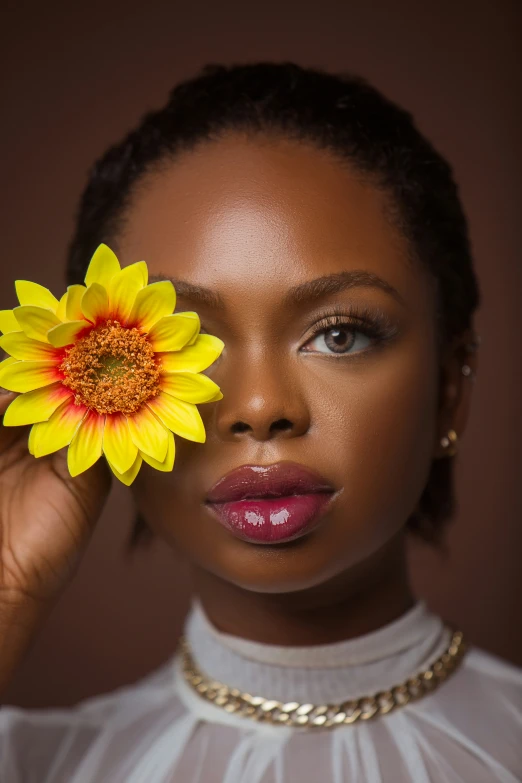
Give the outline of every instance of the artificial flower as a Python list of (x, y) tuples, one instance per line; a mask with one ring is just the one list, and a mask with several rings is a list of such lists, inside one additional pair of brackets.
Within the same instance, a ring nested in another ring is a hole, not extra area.
[(196, 312), (174, 312), (177, 292), (168, 279), (148, 284), (148, 269), (144, 260), (122, 268), (110, 247), (101, 244), (92, 257), (85, 278), (85, 285), (70, 285), (59, 302), (47, 288), (23, 279), (14, 282), (20, 306), (0, 312), (0, 346), (10, 357), (0, 363), (0, 385), (19, 394), (4, 412), (4, 426), (32, 425), (27, 448), (37, 458), (68, 446), (67, 461), (70, 474), (75, 477), (93, 465), (103, 454), (117, 479), (130, 486), (144, 461), (160, 471), (172, 471), (175, 454), (174, 434), (196, 442), (205, 442), (206, 434), (197, 404), (223, 399), (219, 386), (203, 373), (220, 355), (225, 344), (215, 336), (200, 333), (200, 320)]

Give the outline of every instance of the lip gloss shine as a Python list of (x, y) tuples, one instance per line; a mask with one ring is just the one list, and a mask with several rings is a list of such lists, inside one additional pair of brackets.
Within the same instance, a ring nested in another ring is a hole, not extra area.
[(279, 543), (299, 537), (310, 530), (318, 520), (320, 513), (330, 501), (331, 493), (310, 493), (312, 494), (294, 495), (270, 498), (247, 499), (210, 505), (221, 523), (232, 532), (247, 540), (260, 543)]

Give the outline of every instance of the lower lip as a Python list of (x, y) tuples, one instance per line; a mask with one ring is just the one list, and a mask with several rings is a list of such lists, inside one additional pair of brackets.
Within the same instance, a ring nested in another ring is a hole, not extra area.
[(312, 493), (300, 495), (292, 495), (274, 498), (248, 499), (233, 502), (217, 503), (208, 503), (209, 507), (215, 512), (219, 521), (228, 529), (242, 539), (259, 543), (279, 543), (296, 538), (311, 530), (318, 521), (320, 514), (328, 504), (333, 493)]

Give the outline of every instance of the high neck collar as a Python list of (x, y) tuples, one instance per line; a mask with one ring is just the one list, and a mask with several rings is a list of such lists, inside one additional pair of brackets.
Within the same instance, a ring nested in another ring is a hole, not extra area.
[(221, 632), (209, 621), (199, 601), (195, 599), (186, 623), (185, 632), (197, 664), (207, 674), (215, 679), (244, 691), (283, 701), (335, 702), (340, 699), (354, 698), (393, 686), (416, 673), (440, 654), (448, 642), (449, 635), (440, 618), (430, 612), (423, 601), (419, 601), (410, 610), (394, 621), (369, 634), (331, 644), (294, 647), (271, 645), (254, 642)]

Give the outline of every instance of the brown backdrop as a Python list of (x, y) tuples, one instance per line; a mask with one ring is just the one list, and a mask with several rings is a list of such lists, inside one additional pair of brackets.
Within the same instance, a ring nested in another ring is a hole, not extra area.
[[(521, 121), (520, 19), (516, 0), (480, 2), (398, 0), (323, 2), (267, 0), (253, 8), (249, 2), (112, 2), (68, 3), (4, 2), (2, 14), (2, 121), (0, 125), (2, 176), (0, 307), (14, 306), (13, 278), (32, 278), (62, 293), (65, 246), (71, 234), (75, 206), (90, 162), (138, 120), (142, 111), (162, 104), (171, 85), (208, 62), (288, 58), (306, 64), (360, 72), (391, 96), (413, 110), (421, 126), (454, 164), (469, 217), (485, 302), (477, 322), (483, 341), (471, 420), (462, 446), (458, 472), (460, 511), (449, 536), (450, 556), (445, 560), (429, 549), (416, 547), (411, 560), (415, 586), (433, 608), (458, 622), (478, 645), (522, 664), (521, 495), (522, 418), (520, 404), (522, 271), (520, 229)], [(159, 543), (150, 552), (124, 559), (123, 546), (132, 512), (130, 495), (120, 486), (114, 492), (78, 575), (63, 597), (11, 685), (7, 700), (26, 706), (69, 704), (80, 698), (128, 682), (158, 665), (172, 652), (188, 602), (187, 568)]]

